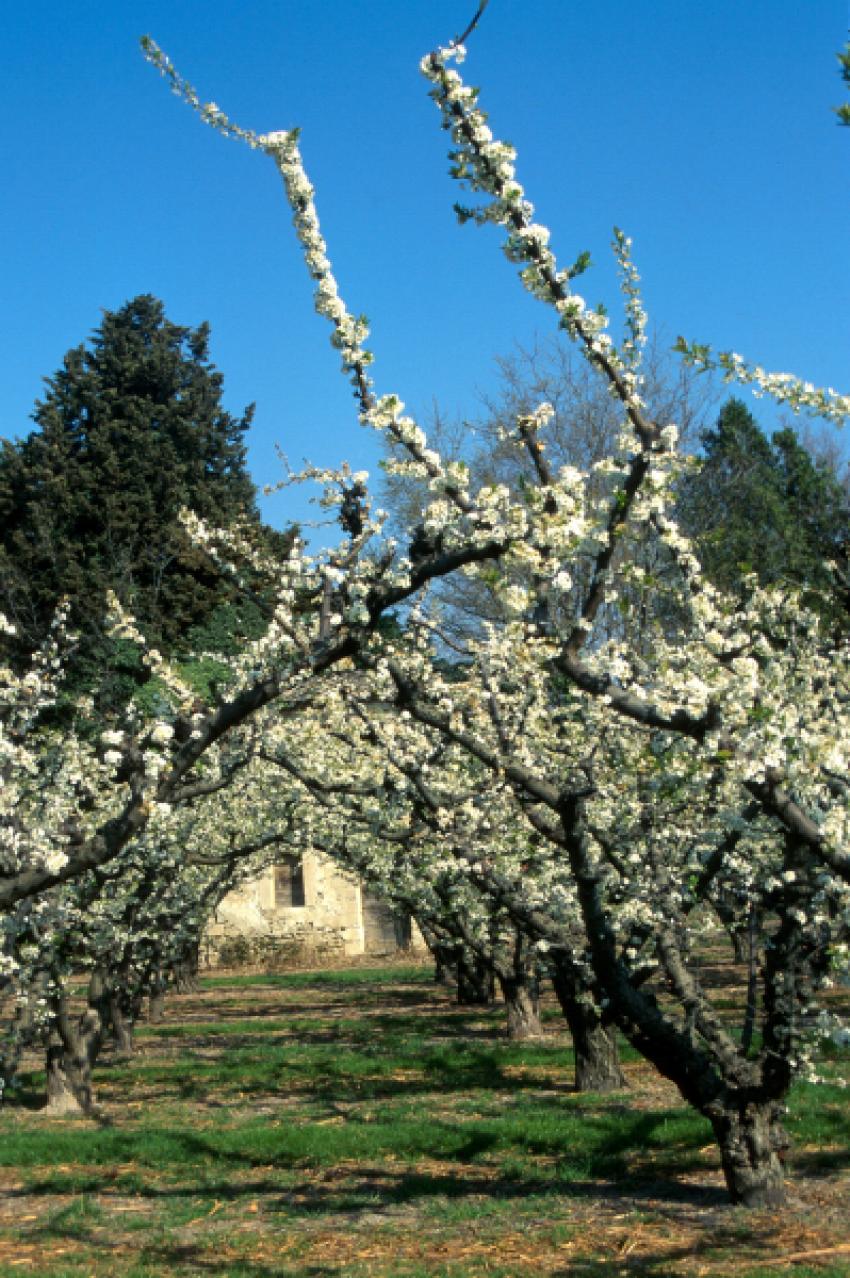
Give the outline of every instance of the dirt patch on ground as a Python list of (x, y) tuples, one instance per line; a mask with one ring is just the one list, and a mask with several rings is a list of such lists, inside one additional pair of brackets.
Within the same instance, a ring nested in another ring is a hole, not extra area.
[[(623, 1148), (621, 1175), (573, 1172), (568, 1184), (558, 1178), (569, 1152), (547, 1136), (545, 1119), (579, 1103), (588, 1120), (604, 1121), (616, 1137), (620, 1120), (684, 1113), (675, 1090), (640, 1061), (625, 1061), (628, 1090), (609, 1098), (576, 1098), (567, 1059), (569, 1039), (555, 1020), (542, 1043), (524, 1053), (505, 1042), (500, 1011), (454, 1008), (445, 991), (425, 983), (280, 986), (260, 976), (255, 985), (222, 984), (170, 999), (163, 1026), (141, 1027), (132, 1063), (104, 1060), (98, 1081), (99, 1123), (38, 1112), (36, 1090), (0, 1116), (3, 1145), (20, 1150), (17, 1163), (0, 1168), (0, 1274), (29, 1273), (55, 1278), (208, 1274), (223, 1278), (343, 1275), (382, 1278), (481, 1275), (696, 1275), (700, 1278), (790, 1272), (850, 1273), (850, 1156), (839, 1141), (798, 1146), (789, 1163), (789, 1205), (780, 1213), (746, 1212), (728, 1207), (715, 1149), (686, 1140)], [(398, 1121), (400, 1134), (433, 1124), (462, 1136), (484, 1113), (493, 1130), (490, 1147), (472, 1140), (447, 1158), (379, 1146), (369, 1133)], [(429, 1075), (418, 1056), (389, 1058), (383, 1045), (394, 1025), (410, 1028), (425, 1055), (452, 1045), (459, 1053), (458, 1081)], [(537, 1142), (498, 1136), (501, 1116), (521, 1131), (523, 1114), (532, 1114)], [(261, 1142), (270, 1128), (279, 1131), (288, 1156), (266, 1160)], [(262, 1068), (273, 1051), (280, 1061), (269, 1077)], [(282, 1138), (294, 1133), (303, 1143), (290, 1148)]]

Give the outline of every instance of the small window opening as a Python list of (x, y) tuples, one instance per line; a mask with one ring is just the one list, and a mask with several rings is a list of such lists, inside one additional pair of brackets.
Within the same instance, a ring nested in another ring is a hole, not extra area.
[(305, 896), (303, 866), (302, 861), (294, 855), (275, 865), (275, 904), (277, 908), (300, 908), (305, 907)]

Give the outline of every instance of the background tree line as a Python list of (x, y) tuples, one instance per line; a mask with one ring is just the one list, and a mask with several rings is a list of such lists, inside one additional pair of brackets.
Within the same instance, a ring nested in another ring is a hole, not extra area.
[[(283, 553), (296, 530), (279, 532), (262, 523), (245, 456), (253, 405), (236, 418), (222, 407), (223, 376), (209, 360), (209, 325), (188, 328), (170, 322), (159, 299), (143, 294), (104, 316), (89, 342), (70, 349), (33, 410), (35, 429), (19, 440), (3, 439), (0, 454), (0, 592), (16, 635), (0, 637), (5, 659), (20, 663), (42, 643), (61, 599), (70, 601), (70, 624), (80, 635), (73, 663), (78, 682), (97, 691), (103, 704), (135, 688), (133, 653), (105, 637), (106, 597), (111, 591), (131, 610), (148, 642), (166, 655), (185, 657), (202, 651), (228, 653), (263, 626), (259, 608), (197, 553), (182, 530), (178, 513), (187, 507), (215, 528), (238, 526), (261, 546)], [(649, 399), (658, 418), (678, 420), (698, 464), (682, 479), (677, 514), (712, 582), (734, 593), (749, 573), (762, 583), (800, 587), (834, 621), (846, 616), (848, 600), (843, 589), (850, 549), (850, 489), (839, 459), (812, 449), (787, 425), (769, 436), (743, 401), (729, 398), (709, 425), (711, 395), (654, 351), (649, 361)], [(481, 479), (506, 479), (515, 486), (527, 482), (515, 453), (501, 443), (505, 424), (545, 397), (556, 409), (550, 444), (553, 464), (589, 465), (608, 451), (618, 425), (613, 403), (561, 345), (498, 360), (499, 382), (473, 432), (435, 417), (432, 435), (450, 456), (464, 459)], [(423, 495), (414, 483), (389, 477), (384, 494), (399, 525), (409, 522)], [(468, 583), (452, 581), (452, 601), (479, 611), (485, 604)]]

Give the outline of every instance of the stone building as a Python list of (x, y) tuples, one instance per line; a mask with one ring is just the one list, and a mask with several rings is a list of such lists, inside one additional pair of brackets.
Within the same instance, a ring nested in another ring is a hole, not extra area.
[(328, 858), (309, 852), (302, 858), (288, 857), (224, 897), (202, 942), (202, 960), (209, 965), (239, 963), (325, 963), (337, 958), (369, 954), (386, 954), (409, 948), (424, 949), (420, 935), (409, 919), (395, 914), (388, 904), (353, 878), (341, 872)]

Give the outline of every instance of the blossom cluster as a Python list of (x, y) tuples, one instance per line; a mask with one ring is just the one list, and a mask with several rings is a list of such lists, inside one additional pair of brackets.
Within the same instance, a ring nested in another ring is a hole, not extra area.
[(702, 371), (720, 371), (725, 382), (734, 382), (752, 387), (754, 396), (758, 398), (766, 396), (795, 413), (805, 412), (839, 426), (844, 425), (850, 418), (850, 395), (840, 393), (832, 387), (819, 387), (790, 373), (768, 371), (759, 365), (749, 362), (737, 352), (723, 351), (713, 354), (710, 347), (702, 343), (688, 342), (680, 336), (675, 347), (687, 364)]

